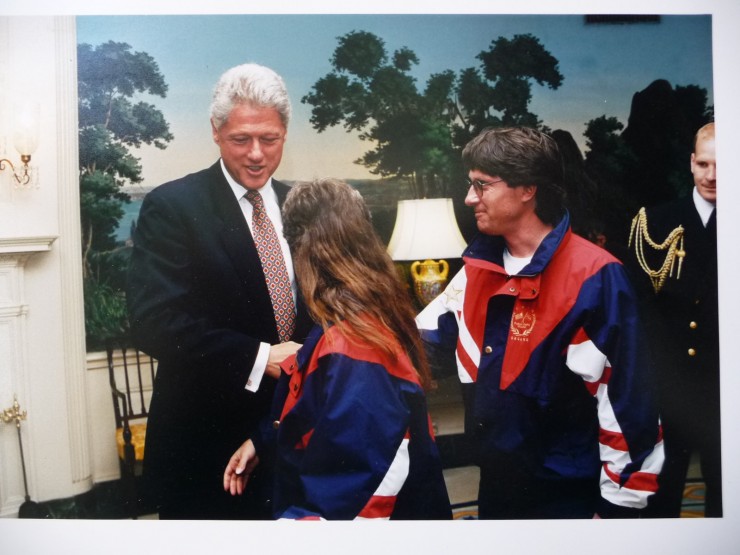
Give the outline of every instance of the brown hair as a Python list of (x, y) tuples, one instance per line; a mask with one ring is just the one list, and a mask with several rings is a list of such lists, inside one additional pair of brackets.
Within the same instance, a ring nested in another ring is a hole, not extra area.
[(537, 185), (535, 208), (535, 212), (541, 221), (551, 225), (557, 225), (565, 211), (564, 201), (565, 191), (563, 184), (563, 162), (556, 142), (550, 136), (536, 129), (525, 127), (514, 127), (510, 128), (486, 128), (465, 146), (462, 153), (463, 164), (466, 170), (478, 170), (492, 177), (500, 177), (511, 187), (530, 185)]
[(343, 181), (328, 178), (309, 182), (296, 183), (292, 188), (283, 206), (283, 232), (292, 251), (296, 275), (307, 306), (312, 316), (324, 329), (334, 324), (351, 342), (360, 340), (396, 359), (396, 354), (386, 338), (389, 331), (407, 352), (425, 389), (429, 384), (430, 374), (419, 333), (414, 320), (415, 313), (410, 298), (385, 247), (372, 226), (370, 214), (360, 194)]

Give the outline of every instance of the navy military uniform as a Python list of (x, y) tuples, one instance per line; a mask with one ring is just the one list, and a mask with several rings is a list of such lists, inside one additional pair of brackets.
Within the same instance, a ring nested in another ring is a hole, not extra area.
[[(675, 258), (673, 270), (656, 293), (643, 269), (635, 268), (636, 258), (632, 253), (630, 264), (635, 270), (635, 281), (645, 300), (646, 329), (651, 338), (658, 382), (658, 390), (666, 458), (659, 480), (659, 490), (650, 502), (648, 515), (660, 517), (679, 517), (686, 475), (692, 451), (700, 455), (702, 475), (707, 486), (705, 516), (722, 516), (721, 474), (719, 345), (716, 216), (716, 208), (705, 226), (691, 195), (645, 211), (649, 238), (660, 244), (680, 225), (683, 229), (683, 242)], [(666, 253), (643, 244), (644, 260), (652, 270), (659, 268), (666, 258)]]

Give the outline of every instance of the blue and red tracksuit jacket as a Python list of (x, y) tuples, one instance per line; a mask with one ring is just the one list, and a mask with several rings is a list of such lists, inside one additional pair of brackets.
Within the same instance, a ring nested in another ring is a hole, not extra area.
[(275, 486), (273, 505), (275, 518), (343, 520), (361, 518), (402, 519), (446, 519), (451, 517), (450, 504), (443, 478), (441, 462), (431, 429), (424, 393), (411, 362), (396, 340), (389, 335), (388, 343), (396, 346), (397, 361), (359, 341), (349, 341), (335, 325), (324, 331), (317, 325), (296, 355), (285, 361), (275, 397), (272, 426), (264, 426), (260, 438), (253, 438), (261, 460), (274, 441)]
[(444, 292), (419, 314), (416, 321), (426, 342), (455, 345), (458, 377), (473, 390), (466, 420), (476, 427), (477, 448), (482, 465), (500, 455), (516, 459), (536, 479), (599, 479), (604, 517), (616, 506), (641, 509), (655, 490), (664, 455), (645, 339), (639, 323), (637, 300), (622, 264), (607, 252), (571, 232), (567, 213), (539, 246), (528, 265), (515, 276), (507, 275), (503, 262), (504, 241), (501, 237), (478, 235), (464, 252), (464, 267), (451, 281)]

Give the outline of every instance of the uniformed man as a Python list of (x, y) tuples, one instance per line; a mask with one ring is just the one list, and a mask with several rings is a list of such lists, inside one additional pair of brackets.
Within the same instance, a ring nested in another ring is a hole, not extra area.
[(716, 175), (714, 123), (709, 123), (696, 132), (691, 160), (694, 188), (690, 195), (651, 209), (642, 209), (633, 221), (631, 240), (633, 254), (630, 263), (637, 267), (635, 283), (645, 292), (645, 315), (653, 341), (666, 460), (659, 479), (659, 491), (651, 500), (648, 514), (659, 517), (679, 517), (688, 466), (692, 453), (699, 454), (702, 475), (706, 485), (705, 516), (722, 517), (720, 441), (720, 418), (716, 216)]

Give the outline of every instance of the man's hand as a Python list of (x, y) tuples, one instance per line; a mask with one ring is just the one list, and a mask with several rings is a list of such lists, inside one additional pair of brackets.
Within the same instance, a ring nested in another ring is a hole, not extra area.
[(267, 364), (265, 372), (267, 375), (275, 379), (279, 378), (281, 372), (280, 365), (286, 358), (296, 353), (302, 345), (292, 341), (287, 342), (274, 345), (271, 345)]
[(228, 464), (224, 473), (224, 490), (231, 493), (232, 496), (242, 494), (246, 486), (249, 476), (259, 462), (252, 440), (247, 440), (241, 446), (232, 456)]

